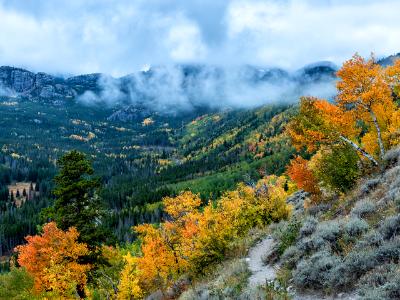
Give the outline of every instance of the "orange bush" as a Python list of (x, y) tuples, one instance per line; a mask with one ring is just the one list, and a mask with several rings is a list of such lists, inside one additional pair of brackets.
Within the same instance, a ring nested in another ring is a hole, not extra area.
[(287, 173), (291, 180), (295, 182), (297, 186), (305, 191), (310, 193), (315, 196), (320, 196), (321, 192), (316, 179), (312, 171), (308, 166), (308, 161), (299, 156), (298, 155), (295, 159), (291, 160), (287, 170)]
[(47, 224), (43, 227), (43, 231), (42, 235), (26, 236), (27, 244), (16, 247), (16, 251), (18, 251), (18, 262), (21, 266), (26, 268), (27, 272), (34, 277), (34, 285), (35, 289), (38, 293), (48, 291), (50, 291), (61, 296), (66, 296), (79, 285), (81, 289), (85, 285), (87, 280), (86, 273), (91, 267), (86, 264), (80, 264), (77, 259), (81, 256), (86, 255), (90, 252), (85, 244), (76, 242), (79, 234), (75, 228), (71, 228), (65, 232), (57, 228), (56, 223), (52, 222)]

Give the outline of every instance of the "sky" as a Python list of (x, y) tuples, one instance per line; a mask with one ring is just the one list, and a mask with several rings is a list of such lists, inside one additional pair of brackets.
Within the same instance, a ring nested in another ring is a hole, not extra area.
[(339, 65), (356, 52), (366, 57), (373, 51), (378, 58), (400, 52), (399, 23), (400, 1), (394, 0), (371, 1), (367, 0), (219, 0), (50, 0), (0, 0), (0, 65), (9, 65), (56, 74), (76, 74), (100, 72), (118, 76), (134, 72), (152, 65), (169, 65), (187, 63), (218, 65), (234, 65), (247, 64), (269, 67), (280, 67), (292, 70), (316, 61), (331, 61)]

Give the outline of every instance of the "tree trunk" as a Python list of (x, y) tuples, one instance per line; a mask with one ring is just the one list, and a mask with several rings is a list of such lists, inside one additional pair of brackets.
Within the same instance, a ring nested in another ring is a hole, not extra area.
[(377, 119), (375, 115), (371, 109), (369, 109), (369, 112), (371, 116), (377, 131), (377, 137), (380, 150), (380, 159), (383, 159), (383, 157), (385, 153), (385, 151), (382, 140), (380, 127), (378, 123)]
[(340, 139), (344, 141), (354, 148), (355, 150), (359, 152), (365, 157), (369, 160), (376, 166), (380, 165), (378, 163), (372, 156), (359, 146), (350, 140), (345, 137), (340, 135)]

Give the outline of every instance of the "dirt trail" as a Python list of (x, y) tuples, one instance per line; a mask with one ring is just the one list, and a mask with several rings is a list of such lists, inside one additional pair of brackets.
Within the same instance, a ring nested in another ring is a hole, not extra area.
[(262, 240), (249, 250), (249, 254), (246, 260), (249, 266), (249, 270), (253, 273), (252, 274), (249, 279), (249, 285), (254, 286), (265, 284), (266, 280), (270, 280), (274, 279), (276, 275), (276, 271), (274, 267), (269, 265), (264, 265), (263, 261), (262, 261), (265, 254), (271, 252), (274, 245), (274, 241), (272, 237), (268, 236)]
[[(271, 236), (267, 236), (250, 249), (248, 256), (246, 260), (248, 263), (249, 269), (252, 274), (249, 279), (249, 286), (256, 286), (260, 285), (265, 284), (266, 280), (273, 280), (276, 276), (276, 272), (277, 266), (266, 265), (263, 263), (263, 259), (267, 254), (271, 252), (273, 247), (275, 243)], [(293, 295), (293, 300), (354, 300), (358, 298), (354, 295), (344, 294), (340, 294), (334, 297), (327, 296), (323, 296), (316, 294), (308, 294), (304, 295), (298, 294)]]

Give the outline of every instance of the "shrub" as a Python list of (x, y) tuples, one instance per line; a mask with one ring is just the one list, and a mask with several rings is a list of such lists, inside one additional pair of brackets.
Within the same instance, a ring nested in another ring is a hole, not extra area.
[(374, 189), (377, 187), (380, 182), (380, 179), (376, 178), (374, 178), (366, 181), (360, 188), (360, 193), (361, 195), (365, 195), (369, 193)]
[(309, 217), (304, 221), (302, 226), (300, 229), (300, 236), (303, 237), (308, 236), (315, 232), (316, 229), (318, 224), (318, 220), (317, 219), (313, 217)]
[(391, 262), (392, 261), (397, 263), (399, 261), (400, 257), (400, 237), (399, 239), (398, 237), (394, 239), (389, 241), (384, 242), (376, 251), (375, 256), (375, 260), (381, 263)]
[(209, 299), (237, 299), (247, 284), (248, 277), (250, 276), (246, 261), (239, 259), (235, 259), (220, 265), (208, 283), (199, 285), (186, 291), (181, 295), (180, 299), (196, 300)]
[(366, 300), (372, 300), (383, 299), (387, 300), (394, 299), (400, 299), (400, 274), (398, 271), (398, 266), (393, 264), (387, 264), (385, 265), (379, 266), (369, 272), (361, 278), (358, 291), (361, 296), (361, 299)]
[(400, 160), (400, 147), (396, 148), (394, 148), (386, 152), (383, 158), (384, 160), (388, 165), (392, 165), (398, 163)]
[(322, 214), (328, 211), (332, 206), (332, 204), (330, 203), (319, 203), (319, 204), (308, 207), (308, 213), (312, 216), (317, 216)]
[(317, 159), (315, 171), (318, 178), (322, 181), (322, 185), (330, 189), (341, 192), (344, 192), (353, 187), (354, 183), (360, 174), (358, 165), (359, 157), (352, 147), (346, 144), (333, 145), (329, 150), (323, 150), (322, 154)]
[(395, 202), (396, 208), (399, 213), (400, 211), (400, 197), (396, 199)]
[(369, 247), (379, 247), (383, 242), (383, 236), (381, 233), (374, 230), (367, 233), (363, 236), (363, 239), (359, 240), (355, 246), (356, 249), (363, 249)]
[(319, 223), (317, 226), (316, 232), (312, 235), (314, 236), (330, 242), (336, 242), (341, 233), (341, 230), (339, 222), (335, 220), (330, 220), (332, 221), (327, 221)]
[(369, 200), (362, 200), (358, 202), (357, 202), (353, 208), (351, 212), (351, 214), (356, 216), (360, 218), (363, 218), (368, 216), (374, 213), (376, 209), (376, 207), (375, 203)]
[(361, 219), (357, 218), (351, 218), (345, 225), (344, 227), (345, 231), (350, 237), (359, 236), (364, 233), (368, 230), (369, 226), (367, 222)]
[(281, 257), (281, 261), (284, 263), (287, 268), (292, 269), (296, 266), (297, 261), (298, 261), (301, 259), (302, 255), (302, 251), (295, 246), (292, 246), (288, 247)]
[(295, 218), (292, 218), (289, 222), (285, 222), (283, 226), (275, 233), (275, 237), (277, 237), (278, 241), (278, 245), (277, 249), (278, 253), (278, 256), (281, 256), (288, 247), (292, 246), (295, 242), (298, 236), (301, 225), (301, 222)]
[(379, 230), (382, 234), (385, 239), (390, 239), (394, 237), (395, 236), (400, 234), (400, 215), (395, 215), (397, 216), (392, 216), (385, 219), (381, 224)]
[(386, 171), (383, 176), (384, 176), (384, 179), (388, 181), (394, 181), (398, 183), (398, 177), (400, 174), (400, 165), (398, 165)]
[(305, 254), (310, 253), (314, 251), (319, 251), (325, 249), (330, 249), (337, 246), (337, 243), (341, 235), (341, 230), (339, 222), (335, 221), (326, 221), (318, 224), (316, 228), (314, 233), (309, 237), (305, 237), (298, 241), (296, 245), (298, 249), (302, 251)]
[(293, 273), (293, 277), (294, 283), (297, 287), (307, 289), (322, 289), (326, 287), (329, 279), (331, 270), (341, 262), (340, 258), (334, 255), (328, 251), (324, 250), (314, 254), (308, 259), (303, 260), (298, 264), (296, 269)]
[(371, 288), (376, 288), (381, 286), (385, 284), (390, 278), (394, 274), (390, 274), (395, 271), (395, 265), (393, 264), (383, 264), (385, 265), (380, 265), (371, 270), (361, 277), (359, 281), (358, 286), (361, 287), (361, 290), (366, 287)]
[(301, 252), (305, 254), (310, 253), (315, 250), (318, 250), (324, 247), (325, 246), (327, 246), (327, 242), (322, 239), (318, 237), (312, 236), (314, 237), (306, 237), (300, 240), (296, 245), (296, 246)]
[(355, 250), (351, 251), (347, 257), (342, 262), (337, 264), (331, 273), (328, 284), (331, 288), (342, 289), (347, 288), (353, 285), (359, 277), (371, 269), (376, 266), (377, 262), (375, 258), (375, 253), (373, 249), (367, 249), (365, 250)]
[(286, 200), (287, 203), (292, 205), (294, 209), (294, 214), (298, 213), (302, 213), (304, 210), (304, 204), (306, 200), (306, 198), (310, 195), (309, 193), (304, 191), (305, 190), (299, 190), (288, 197)]
[(24, 268), (12, 268), (10, 272), (0, 275), (0, 299), (37, 299), (32, 294), (34, 283), (34, 279), (28, 273)]

